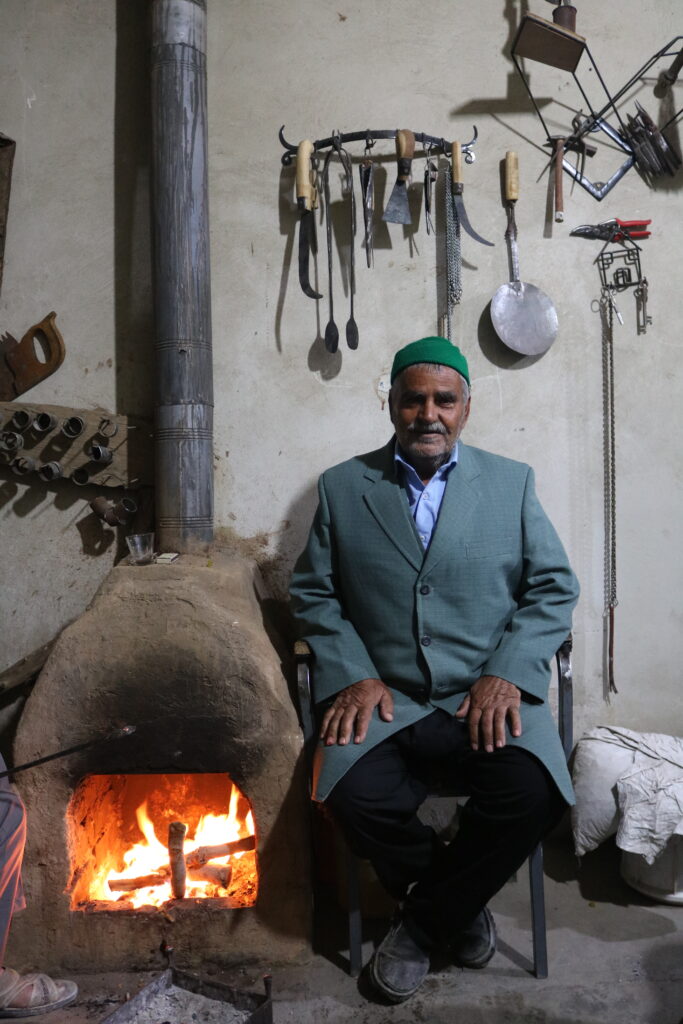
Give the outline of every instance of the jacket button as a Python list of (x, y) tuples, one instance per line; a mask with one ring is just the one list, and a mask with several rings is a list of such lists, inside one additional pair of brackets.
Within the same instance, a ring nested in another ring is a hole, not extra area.
[(432, 641), (431, 637), (427, 636), (423, 636), (421, 639), (421, 644), (426, 647), (430, 645)]
[(420, 594), (424, 595), (428, 595), (431, 591), (431, 587), (427, 584), (423, 584), (420, 588)]

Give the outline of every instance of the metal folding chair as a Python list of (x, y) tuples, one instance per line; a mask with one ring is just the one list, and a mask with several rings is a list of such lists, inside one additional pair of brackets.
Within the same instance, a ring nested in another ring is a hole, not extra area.
[[(541, 980), (548, 977), (548, 966), (542, 844), (538, 843), (528, 859), (529, 873), (534, 975)], [(312, 690), (313, 668), (313, 653), (305, 641), (297, 641), (294, 650), (297, 690), (301, 723), (310, 765), (317, 738), (317, 730), (313, 710)], [(346, 854), (346, 879), (348, 910), (349, 971), (352, 977), (359, 976), (362, 965), (362, 919), (361, 915), (358, 859), (344, 842)], [(571, 632), (556, 653), (558, 688), (558, 729), (565, 754), (568, 760), (573, 746), (573, 700), (571, 656), (572, 648)], [(453, 797), (467, 794), (452, 793)]]

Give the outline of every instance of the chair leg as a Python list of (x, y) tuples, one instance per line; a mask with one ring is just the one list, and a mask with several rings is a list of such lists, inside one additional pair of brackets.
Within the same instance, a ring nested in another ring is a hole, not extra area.
[(543, 867), (543, 849), (540, 842), (529, 856), (529, 871), (531, 902), (532, 930), (534, 969), (534, 973), (537, 978), (543, 979), (548, 977), (548, 967)]
[(360, 974), (362, 967), (362, 923), (360, 905), (360, 894), (358, 864), (357, 858), (347, 846), (346, 855), (348, 918), (349, 964), (349, 975), (356, 979)]

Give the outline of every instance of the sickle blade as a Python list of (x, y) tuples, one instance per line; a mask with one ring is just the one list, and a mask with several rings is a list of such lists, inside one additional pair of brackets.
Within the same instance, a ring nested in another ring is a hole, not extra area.
[(310, 284), (309, 267), (309, 259), (311, 251), (315, 254), (317, 250), (314, 215), (313, 211), (304, 211), (301, 216), (300, 223), (298, 256), (299, 260), (299, 281), (303, 292), (309, 297), (316, 300), (322, 299), (322, 295), (313, 289)]
[(487, 246), (493, 246), (496, 244), (485, 239), (476, 232), (471, 225), (465, 210), (463, 199), (461, 195), (454, 195), (454, 201), (457, 215), (465, 231), (476, 241)]

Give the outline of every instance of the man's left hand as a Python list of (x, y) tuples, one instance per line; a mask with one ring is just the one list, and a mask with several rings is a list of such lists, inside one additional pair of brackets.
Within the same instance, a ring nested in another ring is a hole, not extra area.
[(505, 731), (506, 721), (509, 721), (511, 735), (518, 738), (522, 733), (521, 721), (519, 710), (521, 699), (521, 692), (517, 686), (499, 677), (486, 675), (479, 678), (472, 687), (454, 716), (460, 719), (466, 718), (469, 729), (470, 743), (473, 750), (478, 750), (481, 746), (488, 752), (505, 746), (506, 740)]

